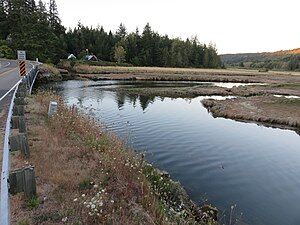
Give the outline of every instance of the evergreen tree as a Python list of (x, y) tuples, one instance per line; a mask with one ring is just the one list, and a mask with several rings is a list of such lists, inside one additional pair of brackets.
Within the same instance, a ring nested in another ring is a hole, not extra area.
[(125, 39), (125, 38), (127, 34), (126, 28), (124, 24), (122, 22), (119, 26), (119, 27), (116, 33), (116, 36), (118, 39), (119, 42), (121, 39)]
[(6, 39), (9, 33), (9, 25), (8, 21), (6, 7), (7, 9), (7, 1), (5, 0), (0, 0), (0, 39)]
[(61, 19), (59, 17), (56, 1), (54, 0), (50, 0), (49, 7), (49, 21), (50, 25), (53, 29), (56, 35), (59, 36), (65, 33), (65, 29), (61, 24)]
[[(110, 30), (108, 33), (100, 26), (96, 28), (84, 26), (79, 22), (76, 28), (66, 31), (61, 22), (55, 0), (49, 0), (49, 8), (46, 7), (44, 2), (40, 0), (36, 6), (35, 0), (0, 0), (0, 39), (1, 55), (7, 56), (19, 49), (27, 50), (28, 59), (35, 59), (36, 56), (42, 61), (58, 62), (62, 58), (66, 58), (66, 52), (74, 54), (77, 56), (83, 56), (88, 53), (94, 54), (101, 60), (108, 61), (127, 62), (137, 66), (191, 67), (201, 67), (212, 68), (221, 67), (221, 62), (216, 50), (215, 46), (211, 44), (207, 47), (199, 43), (197, 37), (184, 41), (180, 39), (172, 39), (167, 36), (162, 36), (152, 30), (148, 22), (144, 28), (141, 35), (138, 30), (128, 34), (125, 25), (121, 23), (114, 35)], [(295, 63), (291, 62), (290, 67), (294, 68)]]

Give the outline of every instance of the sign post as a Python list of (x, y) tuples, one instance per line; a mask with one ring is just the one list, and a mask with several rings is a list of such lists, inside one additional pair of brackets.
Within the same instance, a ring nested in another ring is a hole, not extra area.
[(21, 76), (25, 76), (26, 74), (26, 62), (25, 64), (26, 58), (26, 51), (19, 50), (17, 51), (19, 63), (19, 68), (20, 74)]

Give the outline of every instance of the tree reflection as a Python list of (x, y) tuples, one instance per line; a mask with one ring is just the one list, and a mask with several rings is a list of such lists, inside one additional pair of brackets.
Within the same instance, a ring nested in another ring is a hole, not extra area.
[[(144, 95), (134, 94), (122, 92), (116, 92), (115, 95), (115, 100), (117, 104), (119, 109), (123, 108), (124, 105), (126, 101), (133, 105), (135, 108), (138, 100), (143, 111), (144, 111), (148, 108), (149, 104), (154, 102), (156, 97), (155, 95), (152, 96), (148, 95)], [(161, 101), (165, 100), (163, 99), (165, 98), (160, 98)]]

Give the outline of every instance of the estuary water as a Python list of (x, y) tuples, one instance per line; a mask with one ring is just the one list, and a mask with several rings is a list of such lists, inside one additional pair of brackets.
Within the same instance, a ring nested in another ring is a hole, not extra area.
[[(176, 98), (167, 98), (127, 93), (118, 89), (123, 86), (131, 88), (141, 87), (141, 83), (114, 81), (67, 81), (55, 84), (52, 88), (59, 92), (69, 106), (75, 105), (82, 111), (105, 124), (108, 130), (114, 132), (128, 144), (137, 150), (145, 153), (147, 160), (159, 168), (168, 171), (173, 179), (180, 181), (195, 202), (201, 204), (206, 201), (219, 208), (222, 222), (228, 224), (230, 214), (239, 221), (235, 224), (300, 225), (300, 136), (293, 131), (269, 128), (251, 123), (244, 123), (221, 118), (213, 118), (202, 105), (200, 101), (206, 97), (198, 97), (190, 99)], [(142, 87), (150, 87), (164, 85), (192, 85), (183, 83), (149, 83), (143, 82)], [(233, 206), (233, 212), (229, 209)]]

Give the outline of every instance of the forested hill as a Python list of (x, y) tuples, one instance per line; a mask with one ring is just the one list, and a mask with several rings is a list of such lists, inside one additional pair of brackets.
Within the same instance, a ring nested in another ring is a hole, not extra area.
[(55, 0), (51, 0), (47, 3), (40, 0), (36, 5), (35, 0), (0, 0), (0, 57), (15, 58), (16, 50), (21, 49), (26, 50), (29, 59), (39, 58), (43, 62), (51, 62), (56, 63), (61, 59), (66, 59), (69, 54), (73, 54), (79, 59), (88, 54), (93, 54), (100, 60), (131, 64), (137, 66), (187, 67), (206, 68), (216, 68), (221, 67), (221, 60), (217, 53), (215, 46), (211, 44), (207, 45), (199, 43), (196, 37), (185, 40), (170, 38), (166, 35), (161, 35), (156, 32), (147, 24), (142, 31), (128, 32), (123, 24), (120, 25), (116, 32), (107, 31), (102, 27), (93, 28), (85, 26), (79, 23), (75, 29), (68, 30), (61, 24)]
[(250, 67), (255, 68), (279, 69), (286, 70), (300, 70), (300, 48), (297, 49), (277, 51), (275, 52), (251, 53), (229, 54), (220, 55), (222, 61), (228, 66)]

